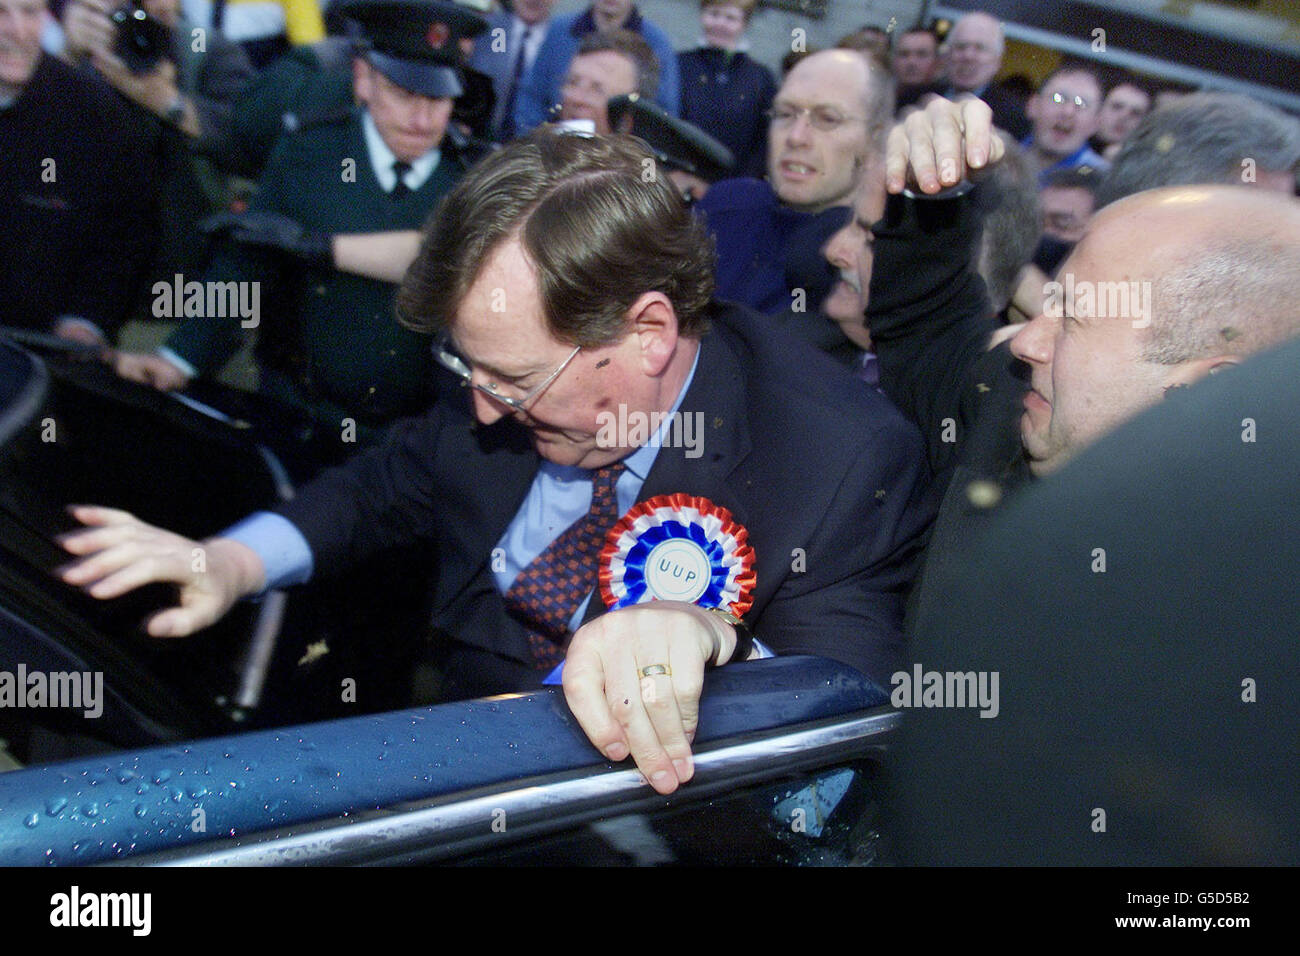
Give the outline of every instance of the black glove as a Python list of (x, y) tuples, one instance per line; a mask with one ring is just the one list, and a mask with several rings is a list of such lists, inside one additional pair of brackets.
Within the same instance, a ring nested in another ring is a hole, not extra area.
[(277, 250), (296, 257), (310, 265), (333, 266), (332, 235), (308, 230), (292, 219), (270, 211), (250, 211), (242, 214), (223, 212), (209, 217), (200, 224), (200, 228), (209, 235), (227, 232), (234, 241), (261, 248)]

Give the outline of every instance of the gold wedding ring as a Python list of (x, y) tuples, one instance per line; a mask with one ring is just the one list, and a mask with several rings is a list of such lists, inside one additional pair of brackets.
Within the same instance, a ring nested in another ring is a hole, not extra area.
[(640, 669), (640, 673), (642, 677), (650, 677), (662, 675), (670, 677), (672, 672), (670, 666), (663, 664), (652, 664)]

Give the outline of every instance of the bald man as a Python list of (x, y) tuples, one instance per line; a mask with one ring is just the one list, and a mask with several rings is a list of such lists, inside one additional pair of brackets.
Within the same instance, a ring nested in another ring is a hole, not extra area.
[[(954, 436), (965, 443), (935, 525), (919, 607), (945, 599), (928, 585), (965, 559), (965, 546), (977, 525), (996, 513), (994, 507), (1028, 481), (1052, 474), (1077, 453), (1133, 416), (1201, 378), (1228, 370), (1248, 356), (1300, 334), (1300, 313), (1290, 306), (1300, 282), (1300, 202), (1278, 201), (1275, 194), (1242, 186), (1176, 186), (1144, 192), (1112, 204), (1096, 216), (1054, 280), (1045, 286), (1043, 310), (1008, 343), (1027, 384), (1019, 413), (1020, 453), (992, 464), (979, 459), (977, 435), (999, 435), (1016, 411), (1003, 394), (983, 395), (984, 407), (967, 433)], [(908, 361), (926, 377), (916, 385), (931, 402), (917, 418), (932, 447), (949, 418), (964, 421), (957, 392), (944, 390), (946, 381), (966, 383), (966, 368), (983, 362), (983, 375), (1008, 348), (958, 350), (942, 334), (933, 334), (931, 350), (909, 352)], [(895, 380), (884, 374), (898, 361), (889, 351), (898, 328), (869, 316), (887, 393), (908, 412), (906, 397), (889, 392)], [(1013, 379), (985, 377), (1005, 394)]]
[(993, 110), (995, 125), (1009, 132), (1018, 141), (1030, 134), (1032, 128), (1020, 99), (993, 82), (1002, 65), (1005, 43), (1001, 22), (989, 14), (977, 11), (966, 14), (956, 23), (946, 39), (943, 52), (950, 88), (945, 94), (951, 100), (967, 94), (984, 100)]
[(790, 71), (773, 101), (768, 139), (767, 180), (733, 179), (714, 184), (699, 206), (716, 241), (718, 295), (775, 316), (789, 309), (813, 316), (838, 277), (819, 254), (827, 239), (847, 221), (858, 176), (870, 157), (884, 155), (884, 138), (892, 123), (894, 82), (888, 70), (854, 50), (828, 50), (805, 57)]
[(1300, 282), (1300, 204), (1240, 186), (1187, 186), (1150, 190), (1113, 204), (1097, 215), (1045, 294), (1045, 310), (1012, 339), (1010, 350), (1033, 370), (1020, 428), (1030, 469), (1036, 475), (1049, 474), (1085, 446), (1173, 390), (1241, 362), (1242, 358), (1300, 333), (1300, 312), (1290, 306)]

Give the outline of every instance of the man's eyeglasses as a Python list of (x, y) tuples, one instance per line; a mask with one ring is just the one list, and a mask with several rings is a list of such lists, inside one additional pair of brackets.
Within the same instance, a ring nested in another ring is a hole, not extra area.
[(449, 336), (444, 335), (434, 343), (433, 352), (435, 359), (445, 368), (460, 378), (462, 386), (475, 388), (494, 400), (516, 411), (522, 411), (553, 382), (582, 350), (582, 346), (577, 346), (562, 363), (551, 372), (544, 380), (522, 397), (516, 398), (501, 393), (498, 383), (489, 381), (485, 384), (479, 384), (472, 381), (472, 372), (467, 362), (452, 349)]
[(806, 114), (811, 125), (819, 131), (830, 132), (849, 122), (867, 122), (863, 117), (847, 117), (835, 109), (823, 106), (811, 107), (796, 107), (788, 105), (778, 105), (768, 110), (766, 114), (773, 126), (784, 127), (793, 125), (798, 119)]
[(1078, 94), (1071, 96), (1057, 91), (1050, 96), (1050, 100), (1053, 104), (1060, 105), (1064, 105), (1068, 103), (1073, 106), (1078, 110), (1086, 110), (1089, 106), (1089, 101)]

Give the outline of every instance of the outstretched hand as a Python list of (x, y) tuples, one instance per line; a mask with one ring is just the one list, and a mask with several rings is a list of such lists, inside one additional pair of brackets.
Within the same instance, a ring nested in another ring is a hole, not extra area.
[(147, 524), (125, 511), (95, 506), (72, 506), (69, 513), (88, 528), (63, 534), (57, 543), (80, 560), (59, 570), (58, 575), (66, 583), (82, 588), (95, 599), (112, 599), (151, 583), (164, 582), (179, 585), (179, 603), (154, 615), (147, 621), (146, 632), (155, 637), (183, 637), (216, 623), (239, 599), (262, 589), (266, 575), (260, 560), (251, 549), (230, 539), (217, 538), (199, 542)]

